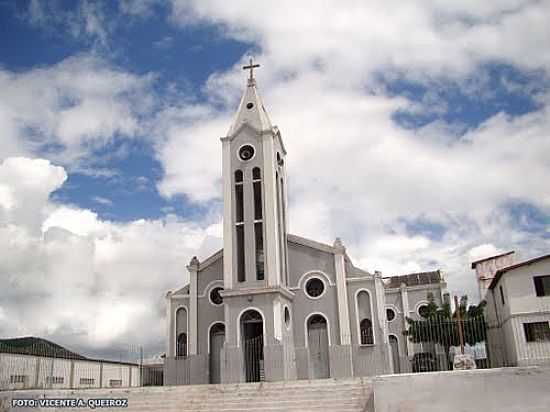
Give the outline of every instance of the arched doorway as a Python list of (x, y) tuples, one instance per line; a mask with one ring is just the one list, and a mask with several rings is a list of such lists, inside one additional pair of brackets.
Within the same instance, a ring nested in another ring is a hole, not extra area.
[(393, 373), (400, 373), (399, 352), (398, 340), (396, 336), (394, 335), (389, 335), (389, 340), (393, 365)]
[(264, 380), (263, 327), (263, 318), (259, 312), (251, 309), (243, 313), (240, 320), (241, 334), (241, 339), (243, 351), (244, 369), (246, 382), (256, 382)]
[(210, 327), (209, 340), (210, 356), (209, 363), (210, 379), (210, 383), (221, 383), (221, 351), (223, 347), (225, 339), (225, 327), (223, 323), (217, 323)]
[(330, 377), (329, 370), (329, 356), (327, 322), (324, 316), (317, 314), (310, 316), (307, 322), (308, 338), (308, 342), (311, 374), (313, 379), (326, 378)]

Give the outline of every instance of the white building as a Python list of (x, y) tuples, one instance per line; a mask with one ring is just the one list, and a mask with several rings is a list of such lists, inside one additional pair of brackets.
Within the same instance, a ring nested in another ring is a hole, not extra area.
[(477, 279), (480, 296), (480, 300), (484, 299), (488, 289), (498, 270), (505, 267), (512, 265), (516, 256), (514, 251), (511, 251), (504, 253), (482, 259), (472, 262), (471, 268), (475, 270)]
[(491, 367), (508, 366), (520, 366), (550, 363), (550, 254), (498, 269), (488, 288), (486, 309), (488, 333), (488, 348), (491, 361)]
[(31, 337), (4, 339), (0, 340), (0, 390), (27, 389), (33, 388), (70, 389), (121, 387), (140, 386), (140, 375), (139, 364), (104, 360), (90, 359), (43, 339)]

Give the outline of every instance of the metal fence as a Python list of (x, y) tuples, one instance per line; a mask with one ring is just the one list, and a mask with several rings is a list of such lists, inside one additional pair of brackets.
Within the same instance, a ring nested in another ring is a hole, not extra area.
[(77, 389), (100, 388), (133, 387), (145, 385), (162, 385), (163, 367), (163, 360), (159, 358), (155, 360), (150, 359), (144, 363), (143, 351), (140, 346), (132, 345), (126, 346), (119, 350), (115, 359), (108, 360), (86, 357), (49, 342), (39, 342), (34, 344), (24, 345), (14, 345), (0, 344), (0, 390), (33, 389)]
[(489, 366), (487, 346), (487, 331), (484, 316), (478, 316), (473, 318), (461, 319), (449, 319), (436, 317), (413, 321), (408, 325), (408, 329), (405, 333), (405, 345), (397, 351), (390, 339), (390, 345), (394, 363), (398, 363), (399, 372), (420, 372), (452, 370), (455, 356), (459, 354), (468, 354), (474, 360), (477, 368), (485, 368)]

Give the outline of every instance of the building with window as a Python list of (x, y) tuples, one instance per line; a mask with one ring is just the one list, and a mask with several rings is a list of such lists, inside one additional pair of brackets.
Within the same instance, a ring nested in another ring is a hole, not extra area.
[(15, 389), (80, 389), (140, 386), (140, 369), (138, 364), (134, 363), (95, 359), (89, 358), (68, 350), (63, 347), (45, 339), (33, 337), (21, 337), (23, 338), (0, 339), (0, 390)]
[(489, 287), (486, 297), (487, 303), (486, 313), (488, 332), (488, 348), (492, 367), (503, 366), (518, 366), (546, 364), (550, 363), (550, 255), (545, 255), (498, 269)]
[[(445, 284), (439, 274), (418, 274), (400, 279), (384, 280), (379, 272), (371, 273), (355, 266), (340, 238), (329, 245), (288, 233), (286, 151), (280, 130), (272, 125), (258, 91), (251, 69), (258, 66), (250, 64), (251, 73), (235, 117), (226, 136), (221, 138), (224, 214), (223, 223), (223, 249), (202, 261), (194, 257), (187, 267), (190, 283), (167, 293), (167, 344), (164, 384), (176, 384), (287, 380), (371, 375), (401, 370), (397, 358), (407, 355), (407, 346), (403, 341), (404, 317), (419, 311), (427, 301), (427, 291), (435, 290), (439, 300)], [(386, 320), (387, 313), (393, 313), (391, 321)], [(395, 363), (391, 348), (395, 347)]]
[(510, 251), (508, 252), (480, 259), (471, 263), (471, 268), (475, 270), (477, 279), (480, 298), (480, 300), (484, 299), (488, 289), (498, 270), (513, 264), (516, 257), (515, 251)]

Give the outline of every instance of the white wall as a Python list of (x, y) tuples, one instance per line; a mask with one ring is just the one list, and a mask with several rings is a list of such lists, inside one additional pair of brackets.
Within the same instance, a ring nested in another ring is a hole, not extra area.
[(393, 375), (382, 376), (374, 379), (374, 403), (376, 412), (442, 412), (501, 412), (505, 411), (540, 412), (547, 411), (550, 404), (550, 368), (525, 367), (517, 368), (482, 369), (475, 370)]
[(510, 309), (510, 314), (519, 314), (535, 312), (550, 312), (550, 296), (538, 297), (536, 295), (533, 277), (538, 276), (550, 275), (550, 258), (528, 265), (523, 266), (506, 272), (500, 282), (504, 281), (506, 295)]
[[(0, 353), (0, 389), (47, 388), (55, 389), (76, 388), (98, 388), (102, 379), (103, 387), (110, 387), (110, 380), (122, 380), (122, 387), (140, 386), (139, 366), (95, 361), (71, 360), (66, 359), (41, 357), (26, 355)], [(24, 383), (10, 383), (11, 375), (22, 375), (26, 377)], [(93, 385), (81, 384), (81, 378), (94, 379)], [(51, 382), (47, 379), (51, 376), (63, 379), (60, 383)]]
[[(526, 342), (523, 323), (546, 321), (550, 323), (550, 296), (537, 297), (533, 277), (538, 276), (550, 275), (550, 258), (514, 269), (503, 274), (493, 290), (487, 293), (487, 323), (491, 331), (489, 335), (489, 344), (492, 360), (492, 365), (520, 366), (525, 365), (537, 365), (550, 363), (550, 342)], [(504, 294), (504, 303), (503, 305), (500, 290), (501, 286)], [(504, 358), (495, 359), (496, 355)]]

